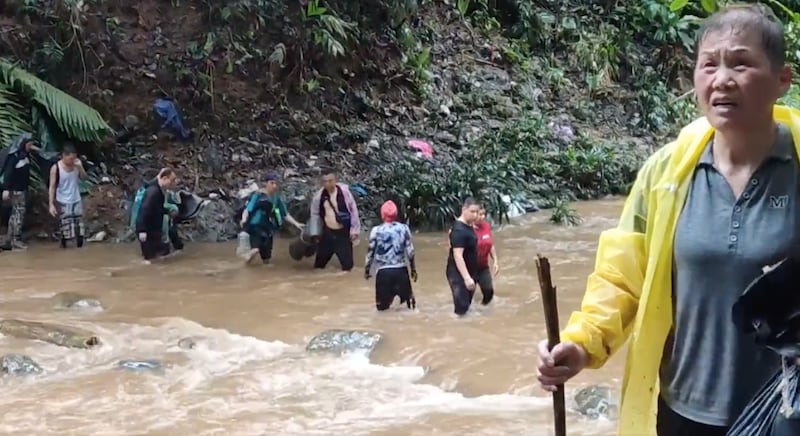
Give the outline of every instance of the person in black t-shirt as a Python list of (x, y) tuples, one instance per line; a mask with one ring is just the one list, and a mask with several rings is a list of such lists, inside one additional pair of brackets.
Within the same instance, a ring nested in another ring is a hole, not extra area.
[(449, 236), (450, 247), (446, 270), (446, 276), (451, 289), (454, 305), (454, 310), (457, 315), (465, 315), (470, 308), (475, 290), (476, 277), (479, 270), (477, 250), (477, 238), (473, 226), (478, 217), (480, 206), (473, 198), (466, 198), (463, 204), (461, 214), (452, 226)]

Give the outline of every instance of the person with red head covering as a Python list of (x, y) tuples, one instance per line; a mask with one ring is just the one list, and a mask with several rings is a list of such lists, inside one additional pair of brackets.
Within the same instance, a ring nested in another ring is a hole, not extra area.
[[(477, 283), (481, 290), (483, 298), (480, 304), (487, 305), (492, 301), (494, 295), (493, 276), (497, 275), (499, 269), (498, 258), (493, 243), (490, 224), (486, 220), (486, 208), (480, 207), (478, 218), (473, 227), (478, 240), (477, 245), (478, 264), (479, 270), (477, 274)], [(490, 267), (490, 257), (492, 261), (492, 265)]]
[(377, 269), (375, 280), (375, 288), (376, 308), (380, 311), (388, 310), (397, 295), (402, 303), (406, 303), (408, 308), (412, 309), (416, 307), (416, 302), (414, 297), (410, 278), (417, 282), (417, 272), (415, 266), (415, 253), (410, 230), (406, 224), (397, 221), (398, 211), (396, 204), (391, 201), (386, 201), (381, 207), (380, 212), (383, 223), (371, 229), (365, 265), (365, 279), (370, 279), (373, 266)]

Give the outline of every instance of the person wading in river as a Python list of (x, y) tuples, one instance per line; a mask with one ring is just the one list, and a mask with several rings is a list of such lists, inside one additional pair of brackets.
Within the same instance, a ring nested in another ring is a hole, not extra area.
[[(474, 230), (477, 237), (477, 248), (478, 266), (477, 281), (482, 293), (481, 305), (488, 305), (492, 300), (494, 295), (493, 278), (499, 272), (499, 264), (492, 237), (490, 224), (486, 220), (486, 210), (482, 206), (479, 211), (478, 218), (474, 225)], [(492, 262), (490, 267), (490, 257)]]
[(479, 269), (477, 247), (478, 243), (476, 234), (473, 227), (478, 218), (480, 208), (478, 204), (473, 198), (469, 197), (463, 201), (461, 214), (450, 229), (449, 238), (450, 245), (446, 268), (446, 277), (451, 289), (455, 313), (460, 316), (467, 313), (471, 305), (476, 285), (477, 276)]
[(26, 214), (27, 192), (30, 185), (30, 153), (39, 151), (35, 141), (30, 134), (22, 134), (17, 136), (7, 150), (6, 158), (0, 165), (0, 199), (2, 203), (0, 207), (0, 220), (7, 228), (6, 241), (2, 242), (2, 249), (23, 249), (27, 248), (21, 239), (24, 220)]
[(572, 314), (561, 335), (561, 343), (548, 352), (546, 341), (539, 342), (539, 382), (550, 392), (585, 368), (599, 368), (631, 337), (623, 384), (618, 426), (619, 435), (723, 435), (765, 381), (781, 367), (776, 353), (757, 346), (754, 340), (738, 331), (731, 320), (732, 306), (746, 286), (761, 274), (762, 268), (781, 259), (800, 242), (800, 215), (798, 150), (800, 146), (800, 111), (775, 104), (791, 85), (791, 70), (785, 63), (783, 26), (763, 4), (728, 6), (707, 19), (698, 33), (694, 85), (698, 106), (704, 116), (684, 128), (675, 141), (656, 151), (641, 169), (626, 202), (617, 228), (601, 233), (594, 272), (588, 277), (586, 292), (580, 310)]
[(353, 242), (358, 239), (360, 232), (360, 222), (358, 209), (353, 195), (345, 184), (337, 183), (335, 175), (331, 172), (322, 176), (323, 189), (319, 190), (312, 200), (310, 209), (311, 229), (310, 234), (318, 243), (314, 268), (324, 269), (335, 253), (343, 271), (351, 271), (354, 265), (353, 256)]
[(162, 168), (158, 174), (155, 181), (148, 184), (143, 195), (136, 219), (135, 227), (140, 243), (141, 253), (145, 263), (149, 263), (153, 260), (167, 255), (170, 251), (170, 244), (163, 241), (163, 217), (171, 212), (165, 206), (165, 191), (174, 188), (177, 183), (177, 174), (170, 168)]
[(62, 248), (66, 248), (68, 241), (75, 239), (77, 247), (82, 247), (84, 243), (84, 229), (82, 221), (82, 204), (80, 190), (80, 181), (86, 178), (86, 173), (74, 147), (70, 145), (65, 145), (60, 160), (51, 167), (49, 179), (49, 211), (52, 216), (59, 218), (59, 226), (60, 244)]
[(371, 269), (374, 263), (377, 270), (375, 280), (375, 295), (376, 307), (378, 311), (388, 310), (394, 300), (395, 296), (399, 297), (401, 304), (406, 303), (408, 308), (415, 308), (416, 304), (409, 275), (409, 266), (411, 279), (417, 282), (417, 273), (415, 265), (415, 253), (410, 230), (406, 224), (397, 222), (398, 211), (395, 203), (387, 200), (381, 207), (380, 212), (383, 224), (376, 226), (371, 229), (365, 263), (365, 279), (369, 279), (371, 275)]
[(302, 232), (304, 225), (295, 220), (288, 212), (285, 203), (278, 193), (278, 176), (274, 173), (268, 173), (265, 178), (264, 184), (260, 190), (251, 194), (245, 209), (242, 213), (241, 224), (243, 230), (249, 234), (252, 250), (245, 256), (248, 262), (252, 260), (258, 253), (264, 264), (269, 264), (271, 259), (275, 232), (279, 231), (285, 221), (294, 226)]

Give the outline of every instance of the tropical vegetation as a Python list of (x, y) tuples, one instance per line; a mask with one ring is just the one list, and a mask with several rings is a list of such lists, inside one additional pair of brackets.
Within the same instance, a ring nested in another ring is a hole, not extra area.
[[(495, 218), (502, 221), (509, 207), (504, 198), (534, 200), (541, 207), (554, 207), (553, 222), (579, 223), (568, 202), (626, 192), (644, 158), (695, 115), (690, 79), (695, 31), (703, 18), (728, 2), (717, 0), (621, 0), (617, 1), (547, 0), (305, 0), (291, 3), (281, 0), (182, 0), (138, 2), (136, 7), (115, 0), (16, 0), (1, 11), (25, 29), (24, 38), (8, 40), (21, 32), (8, 32), (0, 41), (9, 57), (0, 63), (0, 140), (7, 141), (17, 130), (34, 130), (47, 144), (69, 139), (94, 143), (112, 132), (103, 117), (119, 119), (117, 97), (132, 86), (121, 82), (128, 74), (138, 84), (182, 101), (190, 117), (234, 138), (253, 129), (267, 104), (271, 118), (286, 117), (270, 134), (279, 142), (292, 144), (298, 135), (309, 156), (330, 145), (332, 136), (346, 136), (350, 142), (367, 143), (369, 135), (348, 133), (355, 123), (385, 132), (394, 143), (359, 157), (354, 173), (369, 185), (372, 199), (393, 198), (402, 203), (411, 223), (420, 228), (444, 227), (467, 194), (484, 200)], [(408, 155), (402, 126), (387, 125), (387, 101), (407, 112), (423, 112), (415, 121), (440, 131), (455, 117), (461, 125), (477, 111), (500, 124), (482, 130), (479, 136), (460, 135), (448, 145), (438, 144), (433, 161)], [(764, 1), (786, 25), (792, 65), (800, 61), (800, 1)], [(469, 83), (470, 65), (502, 70), (511, 77), (514, 95), (498, 95)], [(434, 116), (447, 79), (462, 109), (447, 120)], [(575, 134), (565, 135), (552, 126), (565, 115)], [(449, 80), (444, 72), (456, 62), (464, 72)], [(796, 86), (784, 100), (790, 105), (800, 102)], [(174, 29), (163, 29), (151, 21), (170, 18)], [(252, 87), (246, 93), (231, 94), (232, 84)], [(59, 86), (99, 109), (102, 114), (65, 93)], [(133, 39), (150, 41), (132, 54)], [(378, 165), (391, 171), (370, 171)]]

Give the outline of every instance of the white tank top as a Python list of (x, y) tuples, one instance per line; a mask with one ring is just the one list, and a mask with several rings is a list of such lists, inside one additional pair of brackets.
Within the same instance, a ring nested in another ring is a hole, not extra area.
[(71, 171), (67, 171), (62, 167), (62, 163), (58, 161), (57, 166), (59, 178), (59, 182), (56, 188), (56, 201), (63, 204), (69, 204), (76, 203), (81, 200), (79, 182), (79, 172), (77, 168), (75, 168)]

